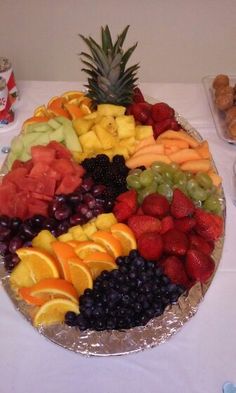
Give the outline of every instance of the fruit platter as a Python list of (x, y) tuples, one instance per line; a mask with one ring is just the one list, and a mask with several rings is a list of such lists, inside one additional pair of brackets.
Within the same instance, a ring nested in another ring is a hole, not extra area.
[(195, 313), (211, 283), (220, 261), (224, 240), (225, 202), (221, 179), (215, 166), (208, 144), (191, 125), (166, 103), (147, 98), (137, 85), (138, 64), (126, 66), (137, 44), (124, 51), (123, 46), (128, 30), (128, 25), (114, 42), (107, 26), (102, 29), (102, 41), (100, 45), (92, 38), (80, 36), (91, 52), (80, 54), (88, 78), (85, 92), (75, 90), (62, 93), (36, 109), (29, 119), (25, 120), (19, 133), (11, 142), (11, 150), (2, 168), (0, 190), (0, 274), (4, 288), (16, 308), (37, 331), (58, 345), (81, 354), (103, 356), (125, 354), (149, 348), (164, 342), (181, 328)]

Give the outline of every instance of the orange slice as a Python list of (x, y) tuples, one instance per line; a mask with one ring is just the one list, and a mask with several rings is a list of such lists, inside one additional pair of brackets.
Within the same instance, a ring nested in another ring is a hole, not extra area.
[(67, 110), (70, 115), (72, 119), (73, 120), (81, 117), (85, 115), (84, 114), (83, 112), (78, 105), (73, 104), (69, 103), (66, 103), (64, 106), (66, 110)]
[(55, 96), (51, 98), (48, 103), (47, 106), (48, 109), (62, 108), (64, 103), (66, 102), (66, 99), (63, 97)]
[(67, 244), (74, 248), (75, 248), (80, 245), (80, 242), (76, 240), (69, 240), (65, 243)]
[(110, 255), (114, 258), (116, 258), (122, 254), (122, 246), (120, 241), (114, 236), (109, 232), (100, 230), (93, 234), (91, 237), (94, 242), (103, 246)]
[(45, 105), (42, 105), (38, 107), (34, 110), (34, 117), (47, 117), (47, 110)]
[(90, 255), (92, 253), (97, 252), (95, 251), (102, 252), (106, 252), (106, 248), (102, 245), (96, 243), (92, 241), (81, 241), (83, 242), (79, 242), (79, 245), (75, 247), (75, 252), (79, 258), (83, 259)]
[(25, 287), (19, 290), (19, 295), (27, 302), (31, 304), (39, 306), (43, 304), (47, 301), (53, 298), (64, 298), (68, 299), (77, 303), (78, 302), (77, 293), (73, 285), (69, 282), (62, 279), (58, 279), (50, 278), (42, 280), (36, 284), (29, 288)]
[(48, 117), (44, 116), (37, 116), (39, 117), (34, 116), (32, 117), (27, 119), (23, 122), (22, 129), (24, 130), (27, 125), (35, 123), (48, 122)]
[(59, 273), (57, 267), (57, 263), (55, 259), (51, 255), (46, 252), (36, 248), (29, 247), (25, 247), (17, 250), (16, 252), (20, 259), (19, 263), (13, 271), (10, 276), (10, 282), (12, 286), (17, 288), (24, 287), (28, 287), (46, 278), (59, 278)]
[(92, 276), (89, 269), (80, 259), (81, 258), (72, 258), (68, 260), (68, 263), (70, 271), (71, 281), (75, 288), (79, 296), (83, 294), (85, 289), (87, 288), (91, 288), (93, 287), (93, 283)]
[(58, 241), (56, 241), (51, 243), (52, 248), (56, 256), (59, 263), (59, 269), (60, 277), (61, 277), (68, 281), (71, 281), (69, 265), (68, 264), (68, 259), (70, 258), (77, 257), (73, 247), (66, 243)]
[(110, 271), (117, 268), (117, 266), (115, 262), (113, 257), (107, 253), (99, 252), (94, 252), (85, 258), (83, 261), (85, 264), (89, 269), (91, 273), (93, 280), (104, 270)]
[(135, 237), (133, 231), (125, 224), (121, 223), (117, 223), (117, 224), (112, 225), (110, 229), (112, 234), (113, 235), (121, 242), (123, 253), (122, 251), (122, 255), (128, 255), (131, 250), (133, 249), (137, 249), (137, 245)]
[(82, 103), (80, 106), (81, 109), (84, 115), (86, 115), (92, 113), (91, 109), (90, 108), (87, 104)]
[(84, 96), (84, 93), (80, 91), (68, 91), (64, 93), (63, 92), (62, 97), (64, 97), (67, 101), (71, 101), (69, 100), (80, 98)]
[(63, 323), (66, 312), (71, 311), (75, 312), (77, 315), (79, 312), (79, 305), (74, 302), (70, 300), (58, 298), (59, 299), (54, 299), (46, 302), (45, 304), (40, 307), (35, 316), (33, 320), (34, 327), (38, 327), (42, 325), (50, 325), (59, 323)]

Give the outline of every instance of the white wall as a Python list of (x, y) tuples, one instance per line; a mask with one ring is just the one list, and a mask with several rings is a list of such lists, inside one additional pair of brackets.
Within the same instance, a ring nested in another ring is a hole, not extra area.
[(46, 80), (69, 80), (80, 81), (85, 80), (85, 75), (80, 71), (81, 63), (77, 54), (86, 47), (77, 34), (92, 35), (96, 40), (100, 38), (100, 25), (109, 24), (114, 37), (129, 23), (130, 27), (127, 39), (127, 47), (137, 41), (140, 42), (133, 56), (133, 62), (140, 62), (141, 67), (139, 75), (141, 81), (147, 81), (199, 82), (204, 75), (219, 73), (236, 74), (236, 0), (57, 0), (0, 0), (0, 56), (8, 56), (12, 61), (17, 79)]

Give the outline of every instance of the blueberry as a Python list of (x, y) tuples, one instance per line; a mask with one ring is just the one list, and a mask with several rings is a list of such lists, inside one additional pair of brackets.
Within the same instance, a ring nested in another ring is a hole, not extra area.
[(65, 323), (69, 326), (76, 326), (77, 324), (77, 314), (75, 312), (69, 311), (65, 314)]

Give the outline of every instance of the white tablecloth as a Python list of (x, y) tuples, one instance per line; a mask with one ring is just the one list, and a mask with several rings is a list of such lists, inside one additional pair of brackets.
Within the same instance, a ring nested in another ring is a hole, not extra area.
[[(14, 308), (0, 285), (0, 393), (117, 393), (144, 393), (215, 393), (222, 392), (222, 386), (227, 380), (236, 383), (236, 281), (235, 242), (236, 208), (232, 201), (232, 165), (236, 155), (236, 146), (227, 144), (218, 138), (201, 84), (156, 84), (144, 83), (140, 86), (145, 94), (167, 103), (172, 106), (190, 122), (209, 142), (218, 171), (223, 178), (223, 183), (227, 205), (226, 236), (222, 259), (214, 280), (197, 313), (180, 331), (167, 342), (157, 347), (134, 354), (117, 357), (93, 357), (87, 358), (64, 349), (48, 341), (33, 329)], [(0, 149), (9, 144), (11, 138), (19, 132), (23, 120), (31, 116), (35, 107), (48, 101), (50, 97), (60, 94), (68, 90), (77, 90), (82, 88), (82, 84), (75, 82), (45, 82), (23, 81), (18, 83), (21, 98), (16, 113), (16, 121), (7, 132), (0, 130)], [(5, 159), (1, 152), (0, 159)]]

